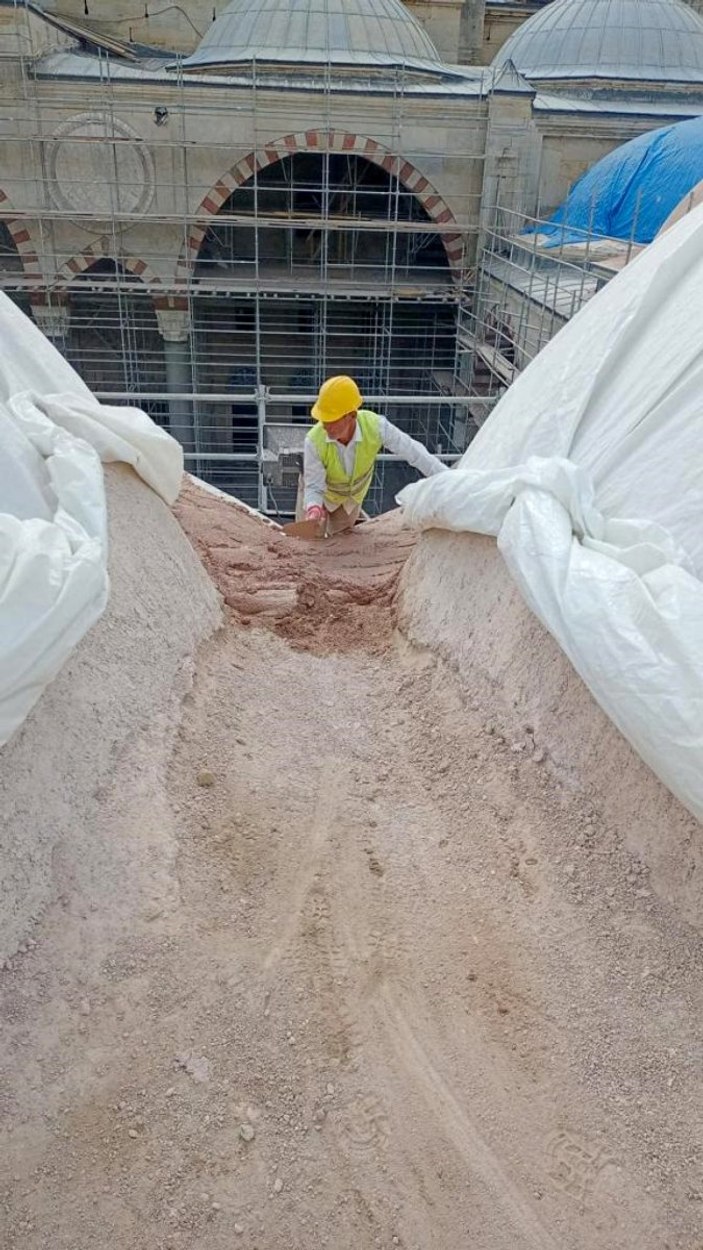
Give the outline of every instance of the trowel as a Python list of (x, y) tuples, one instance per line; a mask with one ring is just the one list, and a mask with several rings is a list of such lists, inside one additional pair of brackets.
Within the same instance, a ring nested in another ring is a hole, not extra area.
[(325, 521), (304, 520), (302, 521), (289, 523), (283, 526), (283, 531), (286, 535), (297, 538), (307, 540), (318, 540), (325, 537)]

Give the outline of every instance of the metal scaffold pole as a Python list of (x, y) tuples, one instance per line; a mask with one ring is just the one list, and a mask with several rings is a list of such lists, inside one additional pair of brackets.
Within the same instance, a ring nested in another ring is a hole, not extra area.
[[(92, 389), (139, 403), (178, 438), (205, 478), (266, 508), (269, 444), (285, 438), (293, 449), (308, 426), (311, 393), (327, 373), (350, 372), (403, 429), (428, 443), (460, 451), (504, 386), (560, 323), (563, 306), (575, 311), (595, 288), (589, 262), (549, 268), (535, 247), (518, 240), (525, 177), (514, 163), (509, 186), (495, 182), (490, 215), (481, 213), (487, 144), (485, 116), (451, 88), (422, 77), (406, 59), (381, 73), (371, 68), (341, 74), (329, 51), (315, 67), (263, 65), (257, 56), (230, 72), (194, 73), (179, 54), (168, 67), (138, 50), (129, 62), (113, 47), (70, 49), (45, 59), (33, 40), (36, 24), (22, 4), (22, 39), (13, 109), (17, 133), (2, 136), (4, 159), (0, 188), (13, 201), (0, 230), (0, 277), (7, 292), (44, 327)], [(374, 501), (385, 502), (380, 474)]]

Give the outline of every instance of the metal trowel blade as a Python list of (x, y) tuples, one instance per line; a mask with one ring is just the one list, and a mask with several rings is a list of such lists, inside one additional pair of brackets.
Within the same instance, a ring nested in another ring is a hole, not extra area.
[(289, 536), (301, 539), (314, 540), (323, 538), (324, 534), (324, 523), (312, 520), (303, 521), (290, 523), (283, 526), (283, 532)]

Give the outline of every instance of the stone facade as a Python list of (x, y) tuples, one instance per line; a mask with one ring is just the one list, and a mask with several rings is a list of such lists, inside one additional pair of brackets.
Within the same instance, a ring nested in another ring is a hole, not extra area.
[[(527, 216), (547, 215), (562, 202), (573, 180), (613, 148), (659, 123), (645, 112), (588, 112), (587, 92), (579, 107), (549, 106), (526, 81), (507, 69), (499, 77), (445, 74), (440, 63), (434, 78), (407, 79), (387, 71), (362, 83), (363, 68), (350, 80), (315, 69), (306, 74), (272, 72), (254, 81), (244, 68), (227, 78), (216, 74), (180, 75), (153, 58), (111, 57), (108, 82), (105, 61), (34, 10), (0, 7), (4, 57), (0, 79), (0, 115), (14, 120), (0, 129), (0, 272), (4, 285), (63, 350), (98, 323), (106, 357), (120, 358), (120, 368), (86, 376), (97, 389), (138, 391), (148, 360), (148, 385), (165, 393), (166, 415), (188, 449), (197, 452), (191, 406), (182, 398), (198, 390), (226, 391), (235, 376), (220, 363), (228, 353), (244, 391), (253, 387), (249, 324), (260, 296), (278, 300), (276, 319), (256, 307), (257, 336), (264, 322), (271, 359), (265, 384), (288, 392), (313, 385), (303, 366), (324, 322), (315, 300), (341, 300), (339, 281), (309, 269), (280, 283), (280, 267), (239, 266), (213, 261), (204, 286), (202, 257), (224, 212), (233, 235), (252, 229), (235, 213), (238, 193), (299, 158), (366, 164), (388, 187), (380, 207), (392, 236), (393, 196), (413, 200), (414, 218), (440, 246), (443, 272), (434, 283), (428, 270), (406, 276), (401, 298), (388, 243), (384, 263), (370, 245), (358, 270), (348, 267), (345, 298), (357, 299), (357, 321), (347, 328), (337, 302), (337, 342), (351, 369), (391, 334), (396, 301), (403, 334), (423, 338), (423, 318), (440, 327), (475, 301), (477, 259), (500, 211), (500, 231), (516, 234)], [(479, 60), (495, 13), (483, 0), (411, 0), (412, 12), (430, 33), (447, 60)], [(119, 16), (101, 0), (88, 0), (88, 18), (64, 0), (64, 11), (108, 31), (143, 39), (144, 5), (124, 0)], [(219, 409), (212, 415), (210, 449), (227, 450), (228, 421)], [(405, 346), (385, 375), (385, 395), (415, 350)], [(454, 385), (466, 377), (463, 363), (449, 383), (436, 381), (447, 366), (436, 360), (426, 385)], [(195, 4), (187, 9), (194, 28), (212, 18), (212, 6)], [(185, 52), (195, 45), (200, 28), (178, 36)], [(502, 14), (518, 21), (528, 7), (517, 2)], [(182, 23), (182, 9), (164, 10), (164, 22)], [(176, 43), (175, 27), (166, 26), (163, 42)], [(138, 327), (132, 342), (123, 327), (131, 321)], [(315, 235), (314, 221), (299, 230)], [(309, 302), (302, 315), (296, 299)]]
[[(401, 120), (390, 96), (261, 89), (254, 104), (251, 88), (213, 82), (159, 78), (158, 82), (145, 75), (112, 82), (108, 108), (104, 85), (97, 80), (41, 77), (32, 83), (33, 107), (29, 112), (15, 108), (24, 90), (12, 75), (4, 76), (0, 97), (8, 113), (22, 118), (18, 134), (0, 138), (0, 209), (29, 279), (61, 287), (119, 246), (120, 263), (150, 286), (172, 296), (187, 278), (208, 223), (234, 189), (263, 167), (293, 152), (330, 150), (360, 154), (396, 177), (414, 193), (432, 221), (447, 228), (442, 236), (453, 271), (472, 263), (478, 229), (497, 198), (517, 210), (549, 212), (559, 204), (576, 177), (611, 149), (657, 123), (637, 115), (593, 119), (575, 114), (535, 113), (528, 84), (490, 94), (404, 95)], [(54, 48), (64, 50), (67, 36), (55, 30)], [(39, 21), (42, 51), (47, 52), (47, 25)]]
[[(220, 90), (188, 83), (127, 84), (113, 88), (110, 113), (105, 112), (102, 87), (98, 83), (41, 81), (34, 85), (35, 109), (23, 122), (24, 132), (0, 145), (0, 213), (7, 219), (26, 271), (51, 283), (66, 282), (112, 252), (117, 231), (122, 262), (133, 273), (153, 285), (168, 286), (186, 279), (210, 219), (234, 190), (271, 163), (301, 150), (357, 153), (396, 177), (414, 194), (433, 222), (447, 228), (442, 237), (452, 269), (462, 267), (466, 233), (475, 230), (481, 193), (486, 111), (482, 99), (443, 100), (441, 125), (433, 124), (438, 105), (421, 97), (404, 102), (401, 150), (389, 133), (387, 100), (339, 94), (322, 100), (312, 93), (262, 91), (254, 115), (250, 90), (230, 89), (223, 116), (211, 103), (223, 100)], [(166, 125), (155, 125), (153, 101), (169, 111)], [(462, 135), (460, 151), (448, 138), (452, 134)], [(227, 116), (227, 142), (221, 140), (223, 117)], [(291, 134), (290, 116), (304, 123)], [(95, 107), (85, 109), (92, 93)]]

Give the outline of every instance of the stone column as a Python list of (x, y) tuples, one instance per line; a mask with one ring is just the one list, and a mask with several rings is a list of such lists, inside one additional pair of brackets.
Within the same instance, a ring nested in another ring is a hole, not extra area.
[(44, 303), (32, 303), (32, 313), (35, 323), (42, 332), (64, 356), (66, 355), (70, 328), (70, 308), (67, 302), (58, 301), (50, 304)]
[(166, 381), (166, 390), (175, 397), (169, 400), (169, 419), (170, 431), (181, 443), (186, 454), (197, 451), (193, 400), (176, 398), (184, 394), (192, 395), (193, 387), (190, 324), (188, 310), (168, 308), (155, 308), (159, 331), (163, 340)]
[(488, 124), (481, 208), (479, 251), (485, 242), (485, 234), (497, 226), (507, 233), (518, 233), (522, 226), (521, 214), (532, 215), (536, 210), (541, 159), (541, 138), (533, 117), (534, 89), (509, 67), (500, 74), (488, 103)]
[(485, 14), (485, 0), (463, 0), (460, 16), (458, 60), (461, 64), (477, 65), (482, 64)]

